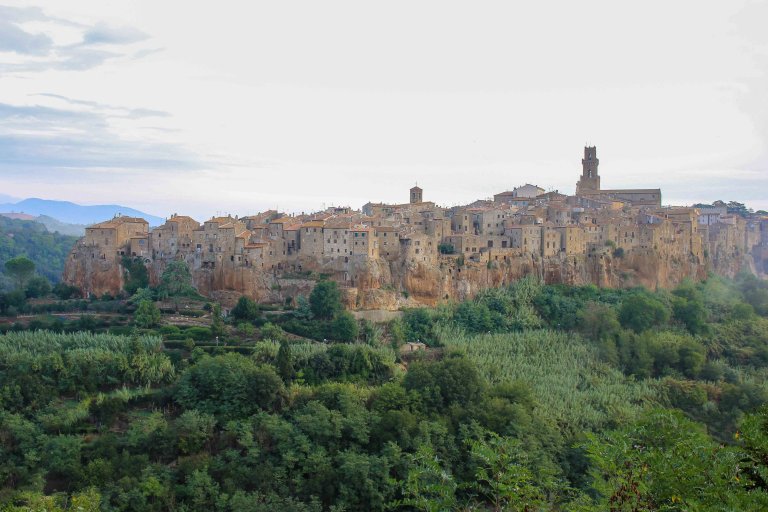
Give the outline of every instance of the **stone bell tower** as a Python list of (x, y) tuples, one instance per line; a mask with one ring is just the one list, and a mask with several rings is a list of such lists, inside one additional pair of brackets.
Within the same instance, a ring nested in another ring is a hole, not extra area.
[(421, 203), (423, 200), (423, 191), (419, 186), (415, 186), (410, 189), (410, 203), (412, 204)]
[(581, 177), (576, 186), (576, 194), (591, 193), (600, 191), (600, 178), (598, 174), (598, 169), (599, 161), (596, 155), (596, 146), (586, 146), (584, 149), (584, 157), (582, 163), (583, 168)]

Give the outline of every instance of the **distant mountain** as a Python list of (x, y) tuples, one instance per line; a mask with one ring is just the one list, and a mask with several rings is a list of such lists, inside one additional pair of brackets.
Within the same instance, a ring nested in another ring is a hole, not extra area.
[(135, 209), (119, 205), (79, 205), (71, 202), (48, 200), (36, 198), (30, 198), (14, 203), (0, 204), (0, 212), (13, 212), (47, 216), (64, 223), (71, 224), (88, 225), (110, 219), (118, 213), (127, 216), (138, 217), (146, 219), (152, 227), (164, 224), (164, 219), (156, 216), (150, 215)]

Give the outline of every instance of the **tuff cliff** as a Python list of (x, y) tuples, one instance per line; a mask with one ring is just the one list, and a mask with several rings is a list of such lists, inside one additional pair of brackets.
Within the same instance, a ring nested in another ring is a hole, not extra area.
[[(459, 256), (440, 256), (426, 263), (403, 258), (395, 260), (357, 258), (343, 268), (331, 261), (304, 262), (304, 274), (235, 266), (231, 267), (204, 268), (192, 257), (187, 257), (195, 286), (201, 294), (231, 305), (243, 294), (264, 303), (280, 303), (310, 294), (315, 282), (312, 278), (323, 274), (339, 281), (344, 292), (345, 303), (352, 309), (377, 309), (392, 310), (421, 304), (434, 305), (442, 300), (471, 298), (483, 289), (503, 286), (530, 274), (538, 276), (545, 282), (573, 285), (593, 284), (603, 287), (629, 287), (641, 285), (652, 289), (673, 287), (685, 278), (704, 279), (710, 271), (725, 276), (733, 276), (743, 269), (755, 271), (756, 265), (751, 255), (735, 253), (718, 255), (718, 259), (698, 261), (694, 258), (670, 257), (653, 250), (631, 250), (618, 257), (608, 249), (587, 254), (546, 257), (531, 254), (495, 260), (479, 253), (476, 259)], [(124, 283), (124, 270), (119, 261), (93, 258), (76, 245), (66, 263), (63, 280), (95, 296), (119, 293)], [(167, 262), (146, 259), (151, 284), (158, 283)]]

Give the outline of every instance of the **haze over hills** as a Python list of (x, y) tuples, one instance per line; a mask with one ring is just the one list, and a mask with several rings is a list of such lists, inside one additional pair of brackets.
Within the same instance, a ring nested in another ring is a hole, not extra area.
[(106, 220), (118, 214), (142, 218), (148, 221), (151, 226), (157, 226), (165, 222), (163, 218), (151, 215), (132, 208), (120, 205), (81, 205), (66, 201), (60, 201), (35, 198), (29, 198), (20, 201), (0, 204), (0, 212), (8, 212), (23, 213), (38, 216), (46, 216), (61, 222), (68, 224), (88, 225)]

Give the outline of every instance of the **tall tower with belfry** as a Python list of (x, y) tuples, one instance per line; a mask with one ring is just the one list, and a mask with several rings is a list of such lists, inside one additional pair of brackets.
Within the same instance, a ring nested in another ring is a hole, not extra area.
[(410, 189), (410, 203), (412, 204), (421, 203), (423, 200), (423, 190), (417, 185)]
[(600, 178), (598, 172), (599, 161), (596, 154), (596, 146), (585, 146), (584, 151), (584, 157), (582, 160), (582, 174), (576, 186), (576, 194), (588, 193), (592, 193), (600, 191)]

